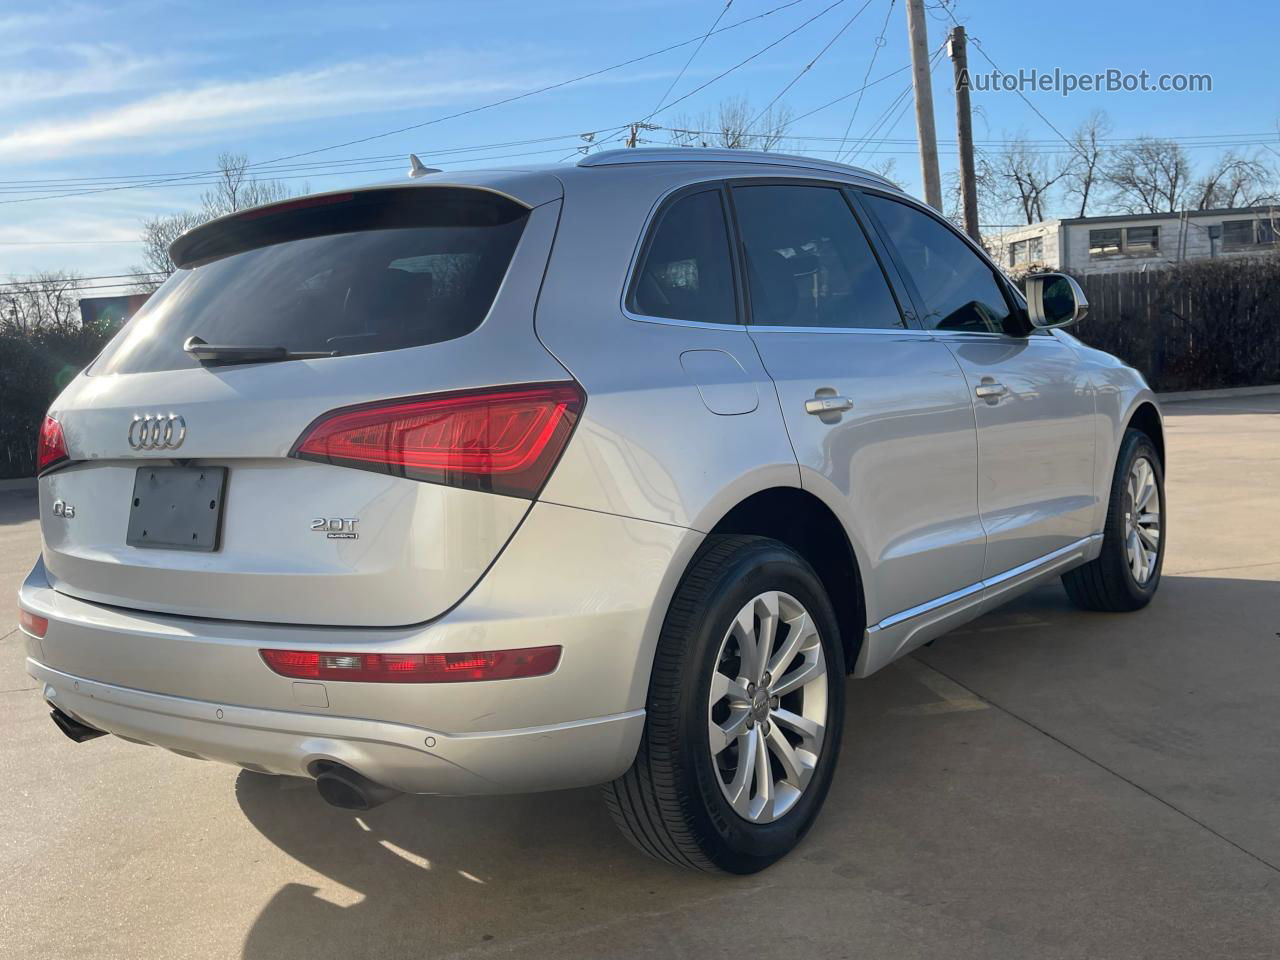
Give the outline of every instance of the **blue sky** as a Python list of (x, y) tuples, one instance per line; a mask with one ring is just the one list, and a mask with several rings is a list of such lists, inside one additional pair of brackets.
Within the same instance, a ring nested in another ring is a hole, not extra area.
[[(76, 178), (185, 174), (209, 169), (220, 150), (240, 151), (259, 162), (414, 124), (538, 88), (703, 34), (721, 10), (724, 0), (583, 0), (321, 3), (280, 0), (168, 3), (157, 0), (0, 2), (0, 225), (0, 275), (24, 276), (41, 269), (68, 268), (90, 275), (120, 273), (141, 259), (135, 240), (141, 218), (197, 206), (202, 186), (178, 183), (53, 199), (26, 199), (77, 189)], [(1275, 70), (1280, 3), (1191, 2), (1032, 4), (1010, 0), (953, 0), (952, 11), (1002, 69), (1210, 73), (1213, 93), (1032, 93), (1027, 96), (1065, 134), (1096, 108), (1108, 111), (1116, 138), (1150, 134), (1181, 139), (1250, 133), (1280, 149), (1280, 91)], [(293, 161), (326, 165), (280, 172), (314, 191), (396, 177), (411, 150), (444, 167), (559, 161), (574, 149), (576, 133), (616, 126), (651, 113), (694, 49), (690, 45), (616, 71), (490, 110)], [(887, 75), (909, 63), (903, 0), (874, 0), (845, 28), (865, 0), (844, 0), (789, 38), (653, 120), (668, 125), (713, 109), (724, 97), (745, 96), (762, 108), (844, 27), (843, 33), (781, 99), (798, 115), (860, 86), (886, 14), (889, 23), (870, 78)], [(708, 39), (674, 89), (675, 98), (712, 78), (829, 6), (834, 0), (799, 0), (785, 10)], [(1054, 149), (1055, 132), (1013, 93), (975, 93), (975, 138), (996, 140), (1021, 133)], [(846, 129), (856, 97), (799, 120), (790, 130), (795, 152), (829, 150)], [(909, 82), (905, 71), (866, 90), (850, 138), (865, 137)], [(918, 193), (918, 163), (911, 142), (867, 144), (854, 162), (873, 163), (896, 157), (895, 179)], [(934, 73), (939, 139), (955, 137), (949, 63), (944, 57)], [(721, 26), (760, 14), (786, 0), (732, 0)], [(910, 109), (891, 113), (877, 136), (907, 140), (915, 135)], [(434, 152), (546, 137), (564, 139), (430, 157)], [(950, 22), (935, 8), (930, 19), (930, 43), (940, 45)], [(1192, 159), (1207, 163), (1220, 149), (1192, 147)], [(942, 143), (944, 175), (954, 164), (954, 149)], [(334, 161), (384, 157), (337, 168)]]

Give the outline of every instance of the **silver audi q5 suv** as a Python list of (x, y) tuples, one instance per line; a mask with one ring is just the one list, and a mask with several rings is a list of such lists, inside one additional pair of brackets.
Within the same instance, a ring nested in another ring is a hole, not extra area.
[(848, 684), (1035, 585), (1059, 576), (1076, 604), (1098, 611), (1134, 611), (1150, 601), (1161, 576), (1164, 444), (1157, 401), (1138, 373), (1062, 331), (1088, 308), (1076, 283), (1061, 274), (1031, 278), (1025, 299), (973, 242), (887, 181), (854, 167), (774, 154), (707, 150), (628, 150), (593, 154), (574, 166), (425, 175), (402, 183), (309, 196), (236, 213), (191, 230), (172, 245), (176, 272), (52, 406), (38, 441), (43, 553), (19, 592), (28, 666), (61, 729), (77, 741), (107, 734), (265, 773), (313, 778), (328, 802), (361, 810), (401, 793), (465, 795), (602, 785), (621, 829), (643, 852), (684, 866), (750, 873), (786, 854), (813, 824), (834, 776)]

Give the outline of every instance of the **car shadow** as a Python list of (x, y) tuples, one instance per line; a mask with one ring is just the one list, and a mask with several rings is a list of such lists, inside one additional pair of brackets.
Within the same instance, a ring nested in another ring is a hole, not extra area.
[(311, 781), (241, 772), (236, 780), (236, 798), (247, 819), (265, 838), (319, 875), (314, 884), (287, 882), (262, 909), (244, 943), (243, 955), (254, 960), (349, 958), (356, 956), (437, 956), (475, 946), (514, 946), (561, 932), (566, 904), (578, 904), (584, 917), (607, 926), (611, 917), (631, 916), (647, 902), (661, 910), (680, 899), (698, 900), (723, 893), (723, 879), (674, 869), (646, 858), (631, 847), (612, 824), (597, 788), (505, 797), (445, 798), (406, 796), (360, 814), (329, 807), (317, 794)]
[[(662, 918), (700, 903), (753, 894), (767, 886), (812, 882), (811, 871), (829, 862), (862, 859), (881, 833), (896, 837), (902, 757), (913, 757), (942, 782), (969, 738), (938, 737), (948, 723), (972, 724), (1002, 713), (1002, 702), (1033, 713), (1046, 729), (1071, 729), (1118, 765), (1160, 763), (1144, 774), (1156, 787), (1167, 774), (1195, 808), (1201, 773), (1221, 766), (1225, 743), (1232, 742), (1241, 771), (1257, 769), (1267, 745), (1221, 719), (1234, 701), (1263, 697), (1280, 664), (1275, 642), (1277, 604), (1274, 582), (1169, 576), (1149, 610), (1137, 615), (1087, 614), (1073, 609), (1057, 583), (1039, 588), (867, 680), (852, 682), (844, 750), (828, 807), (814, 832), (786, 862), (756, 877), (726, 879), (680, 870), (650, 860), (628, 846), (611, 822), (597, 789), (508, 797), (456, 798), (403, 797), (360, 815), (326, 806), (310, 781), (240, 772), (235, 786), (239, 807), (264, 838), (312, 871), (312, 877), (284, 884), (259, 912), (242, 949), (249, 960), (410, 955), (424, 957), (494, 951), (541, 957), (566, 937), (600, 941), (599, 956), (628, 951), (611, 942), (638, 918), (661, 930)], [(956, 828), (943, 808), (921, 842), (939, 854)], [(1176, 768), (1165, 769), (1159, 748), (1170, 724), (1183, 728)], [(1215, 656), (1207, 663), (1200, 649), (1208, 630), (1214, 624)], [(1258, 790), (1280, 789), (1280, 775), (1254, 776)], [(1214, 818), (1212, 779), (1206, 774), (1205, 816)], [(922, 796), (948, 789), (941, 782), (912, 785)], [(939, 877), (963, 875), (962, 864), (941, 863)], [(926, 663), (961, 681), (949, 689)], [(916, 856), (908, 849), (880, 852), (894, 860)], [(1280, 704), (1261, 709), (1280, 723)], [(1203, 757), (1186, 745), (1203, 741)], [(1021, 819), (1036, 821), (1036, 810), (1027, 809)]]

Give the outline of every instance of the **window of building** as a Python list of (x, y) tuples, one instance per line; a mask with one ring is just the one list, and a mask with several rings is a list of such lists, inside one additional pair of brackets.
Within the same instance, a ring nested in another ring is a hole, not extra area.
[(1265, 219), (1225, 221), (1221, 226), (1224, 250), (1241, 250), (1260, 245), (1272, 245), (1276, 243), (1276, 225), (1272, 220)]
[(1089, 251), (1090, 257), (1102, 257), (1120, 255), (1122, 247), (1121, 231), (1118, 227), (1114, 229), (1090, 229), (1089, 234)]
[(1126, 227), (1125, 236), (1125, 252), (1133, 254), (1148, 253), (1156, 253), (1159, 249), (1159, 226)]
[(1043, 238), (1039, 236), (1011, 242), (1010, 247), (1010, 266), (1016, 267), (1043, 261)]

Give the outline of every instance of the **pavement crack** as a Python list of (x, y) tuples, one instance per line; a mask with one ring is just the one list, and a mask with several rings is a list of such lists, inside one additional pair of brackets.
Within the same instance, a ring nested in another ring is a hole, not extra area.
[(930, 668), (976, 697), (985, 701), (995, 708), (1065, 748), (1083, 759), (1115, 777), (1193, 823), (1202, 829), (1274, 872), (1280, 874), (1280, 867), (1228, 837), (1205, 822), (1122, 773), (1090, 755), (1026, 717), (999, 703), (980, 694), (975, 690), (931, 664), (927, 664)]

